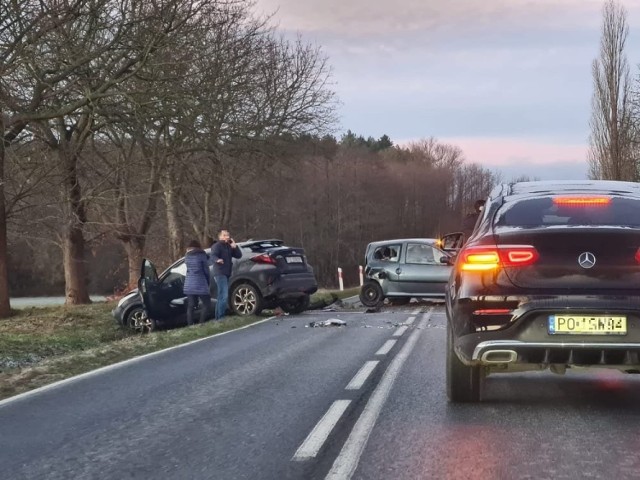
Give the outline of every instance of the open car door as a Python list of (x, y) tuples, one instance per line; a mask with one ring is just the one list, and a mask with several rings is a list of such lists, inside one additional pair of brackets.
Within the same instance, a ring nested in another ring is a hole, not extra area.
[(444, 235), (439, 239), (438, 245), (441, 249), (452, 257), (455, 257), (464, 244), (466, 239), (463, 232), (455, 232)]
[(157, 272), (155, 266), (147, 259), (143, 259), (141, 267), (141, 273), (138, 282), (138, 291), (148, 316), (152, 318), (157, 319), (162, 316), (162, 310), (164, 310), (160, 304), (159, 306), (158, 289), (159, 285)]
[(159, 279), (155, 267), (148, 259), (144, 259), (141, 268), (141, 274), (138, 284), (140, 296), (148, 316), (153, 319), (162, 323), (176, 325), (186, 323), (186, 310), (187, 306), (186, 297), (183, 292), (186, 269), (184, 261), (175, 262)]

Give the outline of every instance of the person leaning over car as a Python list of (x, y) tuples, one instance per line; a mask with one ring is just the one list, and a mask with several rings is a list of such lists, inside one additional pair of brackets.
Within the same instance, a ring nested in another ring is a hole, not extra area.
[(215, 318), (219, 321), (226, 313), (228, 299), (229, 281), (232, 271), (232, 258), (241, 258), (242, 254), (241, 250), (230, 236), (228, 230), (221, 230), (218, 236), (218, 241), (211, 248), (211, 259), (213, 266), (213, 273), (217, 286), (217, 301), (215, 313)]
[(193, 310), (200, 300), (203, 305), (200, 314), (200, 324), (204, 323), (211, 308), (211, 299), (209, 289), (210, 280), (208, 258), (205, 252), (197, 240), (192, 240), (188, 246), (185, 257), (185, 263), (187, 268), (183, 291), (187, 298), (188, 303), (187, 310), (187, 321), (188, 325), (193, 325)]

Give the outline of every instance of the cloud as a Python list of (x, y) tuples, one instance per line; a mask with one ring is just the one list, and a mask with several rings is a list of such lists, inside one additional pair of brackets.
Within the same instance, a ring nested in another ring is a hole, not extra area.
[(447, 137), (438, 140), (458, 146), (463, 150), (468, 161), (484, 165), (503, 166), (517, 165), (526, 166), (530, 164), (543, 165), (550, 167), (557, 163), (572, 163), (576, 164), (586, 162), (587, 144), (569, 144), (558, 142), (553, 142), (543, 138), (527, 138), (495, 137), (485, 138), (463, 137)]
[(458, 146), (463, 150), (467, 161), (479, 164), (488, 169), (501, 175), (503, 181), (510, 181), (524, 175), (531, 179), (550, 180), (575, 180), (586, 179), (588, 174), (587, 153), (587, 144), (569, 144), (551, 141), (544, 138), (503, 138), (499, 137), (485, 138), (478, 138), (452, 137), (439, 139), (442, 142)]
[[(470, 163), (476, 163), (487, 169), (501, 174), (502, 180), (507, 181), (525, 175), (532, 179), (551, 180), (586, 179), (588, 174), (587, 154), (588, 146), (584, 144), (573, 144), (541, 138), (485, 137), (481, 138), (471, 137), (445, 137), (436, 139), (441, 143), (453, 145), (462, 149), (465, 159)], [(395, 144), (405, 147), (417, 139), (393, 140)]]
[[(279, 8), (277, 16), (282, 28), (300, 31), (322, 31), (338, 33), (345, 36), (379, 35), (388, 32), (403, 32), (419, 30), (444, 31), (463, 33), (469, 29), (476, 31), (491, 27), (501, 29), (518, 29), (536, 23), (550, 27), (594, 24), (594, 16), (597, 20), (603, 4), (601, 0), (511, 0), (397, 0), (392, 2), (380, 0), (259, 0), (257, 6), (261, 11), (272, 12)], [(626, 7), (634, 12), (639, 8), (636, 2)]]

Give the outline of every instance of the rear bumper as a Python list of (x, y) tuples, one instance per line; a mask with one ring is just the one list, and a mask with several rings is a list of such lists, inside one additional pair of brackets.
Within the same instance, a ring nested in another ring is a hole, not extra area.
[(280, 299), (295, 298), (314, 293), (319, 289), (314, 274), (302, 273), (300, 274), (293, 274), (281, 275), (275, 282), (265, 287), (262, 293), (265, 298), (276, 297)]
[(547, 320), (549, 312), (539, 312), (520, 319), (505, 328), (493, 331), (479, 331), (460, 336), (454, 340), (454, 347), (458, 356), (465, 364), (474, 365), (538, 365), (601, 366), (623, 366), (640, 368), (640, 312), (607, 312), (611, 314), (624, 314), (627, 318), (627, 333), (623, 335), (553, 334), (549, 333)]

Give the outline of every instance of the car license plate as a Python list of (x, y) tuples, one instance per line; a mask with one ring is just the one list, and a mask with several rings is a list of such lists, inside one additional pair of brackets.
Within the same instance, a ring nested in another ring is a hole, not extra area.
[(606, 335), (625, 335), (627, 332), (627, 321), (625, 316), (600, 316), (556, 314), (557, 315), (550, 315), (548, 321), (548, 330), (549, 334), (583, 334)]
[(303, 263), (303, 261), (302, 257), (297, 256), (294, 256), (290, 257), (286, 257), (286, 262), (289, 263)]

